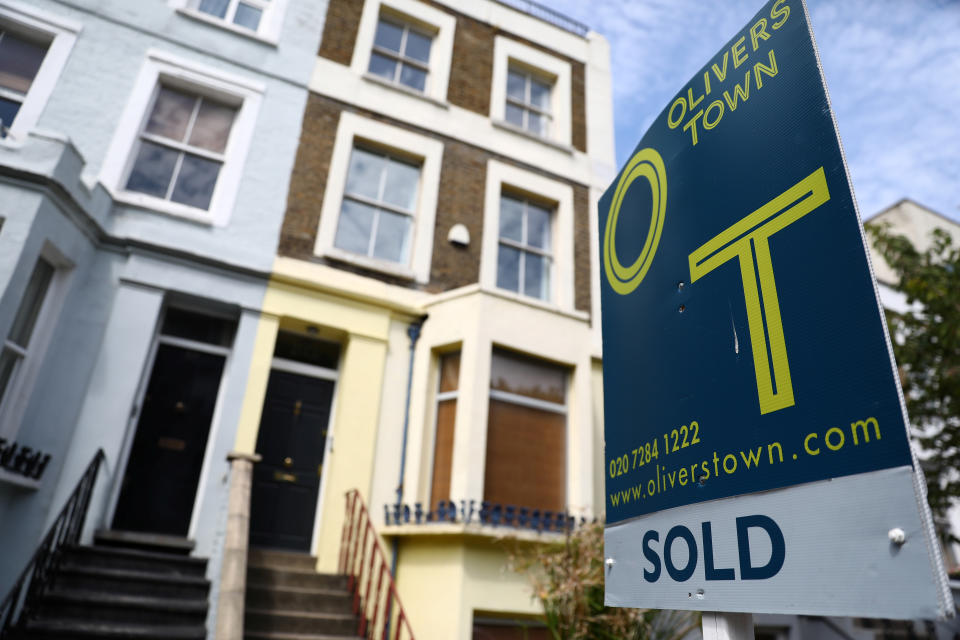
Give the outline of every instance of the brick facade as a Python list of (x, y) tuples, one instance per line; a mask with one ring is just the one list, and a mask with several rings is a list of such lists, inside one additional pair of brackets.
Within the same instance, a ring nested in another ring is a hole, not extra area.
[(355, 41), (357, 36), (363, 5), (363, 0), (328, 0), (328, 10), (318, 55), (347, 66), (351, 63)]
[[(428, 4), (457, 18), (447, 99), (451, 104), (485, 116), (490, 113), (490, 92), (492, 83), (494, 38), (499, 35), (513, 39), (566, 61), (571, 65), (572, 146), (585, 154), (587, 141), (585, 95), (585, 68), (584, 64), (540, 45), (454, 11), (444, 5), (427, 0)], [(319, 55), (344, 65), (350, 65), (363, 5), (362, 0), (329, 0), (329, 9)]]
[[(390, 123), (442, 141), (444, 145), (436, 218), (430, 280), (424, 288), (432, 292), (440, 292), (479, 282), (483, 224), (483, 213), (487, 160), (496, 159), (571, 185), (574, 191), (574, 236), (575, 308), (590, 312), (590, 273), (589, 192), (587, 187), (479, 148), (369, 112), (311, 93), (304, 116), (303, 130), (290, 186), (287, 214), (282, 228), (279, 249), (279, 255), (310, 261), (334, 264), (338, 267), (396, 284), (415, 286), (412, 282), (392, 278), (383, 274), (315, 256), (314, 251), (325, 187), (340, 113), (346, 109), (368, 118)], [(447, 240), (450, 227), (462, 222), (469, 230), (471, 239), (469, 247), (456, 247)]]

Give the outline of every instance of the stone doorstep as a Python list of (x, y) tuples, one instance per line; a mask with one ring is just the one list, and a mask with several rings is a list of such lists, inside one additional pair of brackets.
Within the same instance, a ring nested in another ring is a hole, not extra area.
[(146, 547), (177, 553), (188, 554), (195, 548), (195, 542), (185, 537), (137, 532), (101, 529), (96, 531), (94, 537), (96, 543), (109, 546)]

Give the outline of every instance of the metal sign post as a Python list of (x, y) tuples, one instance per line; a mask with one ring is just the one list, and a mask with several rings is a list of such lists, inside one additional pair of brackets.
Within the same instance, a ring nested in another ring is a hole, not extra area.
[(781, 613), (912, 619), (952, 615), (953, 606), (919, 467), (910, 450), (904, 404), (862, 230), (803, 0), (772, 0), (691, 79), (657, 117), (599, 204), (605, 407), (607, 604), (619, 606), (728, 612), (705, 616), (704, 636), (743, 637), (750, 618), (729, 613)]
[(745, 640), (754, 638), (753, 617), (750, 613), (722, 613), (704, 612), (702, 621), (703, 640)]

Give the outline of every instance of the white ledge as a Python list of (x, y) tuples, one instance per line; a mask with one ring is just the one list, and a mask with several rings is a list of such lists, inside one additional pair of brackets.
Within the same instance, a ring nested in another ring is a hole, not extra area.
[(251, 30), (228, 23), (223, 20), (188, 7), (176, 8), (177, 13), (194, 20), (212, 25), (255, 41), (275, 47), (278, 47), (278, 40), (265, 37)]
[(26, 477), (20, 474), (14, 473), (0, 467), (0, 483), (4, 483), (31, 490), (37, 490), (40, 486), (40, 481), (36, 479)]
[(418, 99), (422, 100), (440, 108), (449, 109), (449, 102), (438, 100), (426, 94), (407, 87), (404, 85), (392, 82), (374, 74), (367, 72), (362, 75), (363, 80), (374, 83), (387, 88)]
[(532, 133), (522, 128), (502, 120), (493, 119), (492, 122), (493, 126), (524, 137), (525, 138), (540, 143), (568, 154), (572, 156), (575, 152), (574, 147)]

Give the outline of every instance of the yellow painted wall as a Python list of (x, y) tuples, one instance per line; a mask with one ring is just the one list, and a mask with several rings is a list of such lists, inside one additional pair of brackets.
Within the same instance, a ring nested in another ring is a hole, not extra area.
[(389, 332), (393, 310), (291, 283), (288, 279), (277, 278), (270, 283), (264, 301), (264, 311), (256, 340), (254, 354), (235, 447), (241, 452), (254, 452), (277, 333), (279, 329), (309, 325), (319, 327), (321, 335), (334, 333), (340, 336), (344, 348), (335, 394), (332, 422), (327, 438), (333, 438), (331, 451), (325, 462), (318, 531), (314, 552), (318, 558), (318, 571), (336, 571), (345, 506), (344, 495), (351, 488), (359, 489), (365, 501), (369, 502), (378, 424), (381, 405), (381, 390), (388, 347)]
[(460, 638), (460, 617), (464, 576), (464, 549), (459, 540), (430, 536), (412, 536), (401, 539), (397, 576), (398, 591), (416, 637), (422, 640)]
[(506, 617), (541, 616), (543, 612), (539, 602), (535, 600), (527, 577), (514, 572), (506, 567), (506, 554), (501, 542), (492, 537), (430, 536), (401, 536), (397, 579), (398, 589), (416, 637), (425, 640), (470, 640), (474, 611), (502, 614)]

